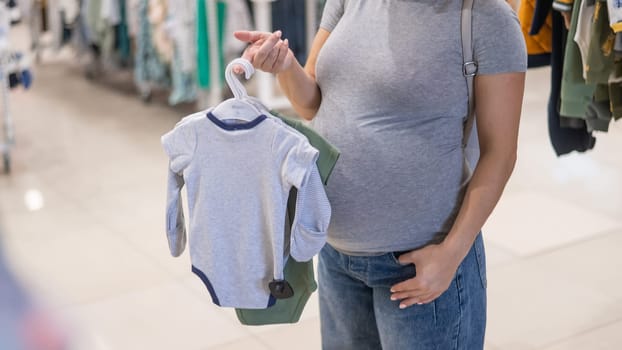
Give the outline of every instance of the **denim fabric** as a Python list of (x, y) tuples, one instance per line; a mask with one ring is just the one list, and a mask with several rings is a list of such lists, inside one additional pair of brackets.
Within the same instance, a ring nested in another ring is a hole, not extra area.
[(322, 346), (324, 350), (371, 349), (401, 350), (456, 349), (472, 350), (483, 349), (486, 318), (486, 273), (483, 241), (480, 233), (468, 254), (459, 267), (447, 291), (433, 302), (425, 305), (415, 305), (403, 310), (399, 309), (399, 301), (390, 301), (390, 286), (415, 276), (416, 270), (414, 265), (401, 265), (397, 259), (400, 253), (388, 253), (376, 256), (351, 256), (339, 252), (327, 244), (319, 254), (319, 288)]

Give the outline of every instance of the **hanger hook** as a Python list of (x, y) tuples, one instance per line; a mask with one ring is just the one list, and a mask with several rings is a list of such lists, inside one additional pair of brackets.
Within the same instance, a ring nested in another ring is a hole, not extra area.
[(240, 81), (233, 72), (233, 67), (240, 64), (243, 68), (245, 73), (245, 78), (248, 80), (254, 74), (255, 70), (252, 64), (247, 60), (243, 58), (236, 58), (229, 63), (226, 68), (225, 74), (225, 78), (235, 98), (242, 99), (248, 96), (248, 95), (244, 87)]

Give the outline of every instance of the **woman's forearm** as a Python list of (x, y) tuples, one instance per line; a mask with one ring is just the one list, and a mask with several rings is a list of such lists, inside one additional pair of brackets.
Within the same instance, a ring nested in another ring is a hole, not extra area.
[[(310, 121), (316, 114), (321, 102), (321, 93), (314, 76), (309, 74), (295, 59), (290, 68), (277, 74), (277, 78), (281, 88), (291, 103), (295, 111), (303, 118)], [(294, 54), (290, 51), (290, 55)]]
[(465, 257), (482, 227), (492, 212), (500, 198), (512, 172), (515, 164), (516, 158), (515, 154), (511, 155), (491, 152), (482, 154), (468, 187), (459, 213), (449, 234), (443, 243), (451, 250), (460, 262)]
[(443, 243), (453, 255), (457, 257), (462, 261), (470, 249), (475, 238), (492, 212), (500, 198), (512, 172), (516, 161), (518, 133), (524, 87), (525, 73), (521, 72), (514, 72), (491, 75), (478, 75), (475, 80), (475, 113), (477, 120), (477, 130), (481, 155), (468, 187), (457, 217), (448, 235)]

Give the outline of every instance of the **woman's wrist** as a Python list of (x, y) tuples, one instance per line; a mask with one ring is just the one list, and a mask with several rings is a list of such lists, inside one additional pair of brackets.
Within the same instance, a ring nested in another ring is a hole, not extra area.
[(461, 261), (465, 258), (469, 251), (476, 237), (468, 237), (471, 235), (465, 234), (458, 234), (455, 232), (450, 232), (440, 245), (441, 245), (442, 249), (447, 252), (447, 255), (459, 265)]

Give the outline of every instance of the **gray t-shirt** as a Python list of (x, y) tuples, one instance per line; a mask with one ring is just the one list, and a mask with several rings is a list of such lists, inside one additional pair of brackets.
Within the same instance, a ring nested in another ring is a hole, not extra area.
[[(453, 224), (464, 195), (464, 157), (461, 145), (468, 93), (462, 70), (462, 56), (460, 20), (462, 2), (456, 0), (327, 0), (320, 27), (332, 32), (319, 54), (316, 69), (317, 80), (322, 93), (322, 102), (313, 124), (320, 134), (341, 150), (341, 157), (328, 184), (327, 192), (333, 211), (327, 241), (337, 249), (351, 254), (366, 255), (411, 249), (442, 240)], [(475, 0), (473, 12), (474, 59), (479, 63), (479, 75), (525, 71), (527, 60), (525, 44), (516, 15), (503, 0)]]

